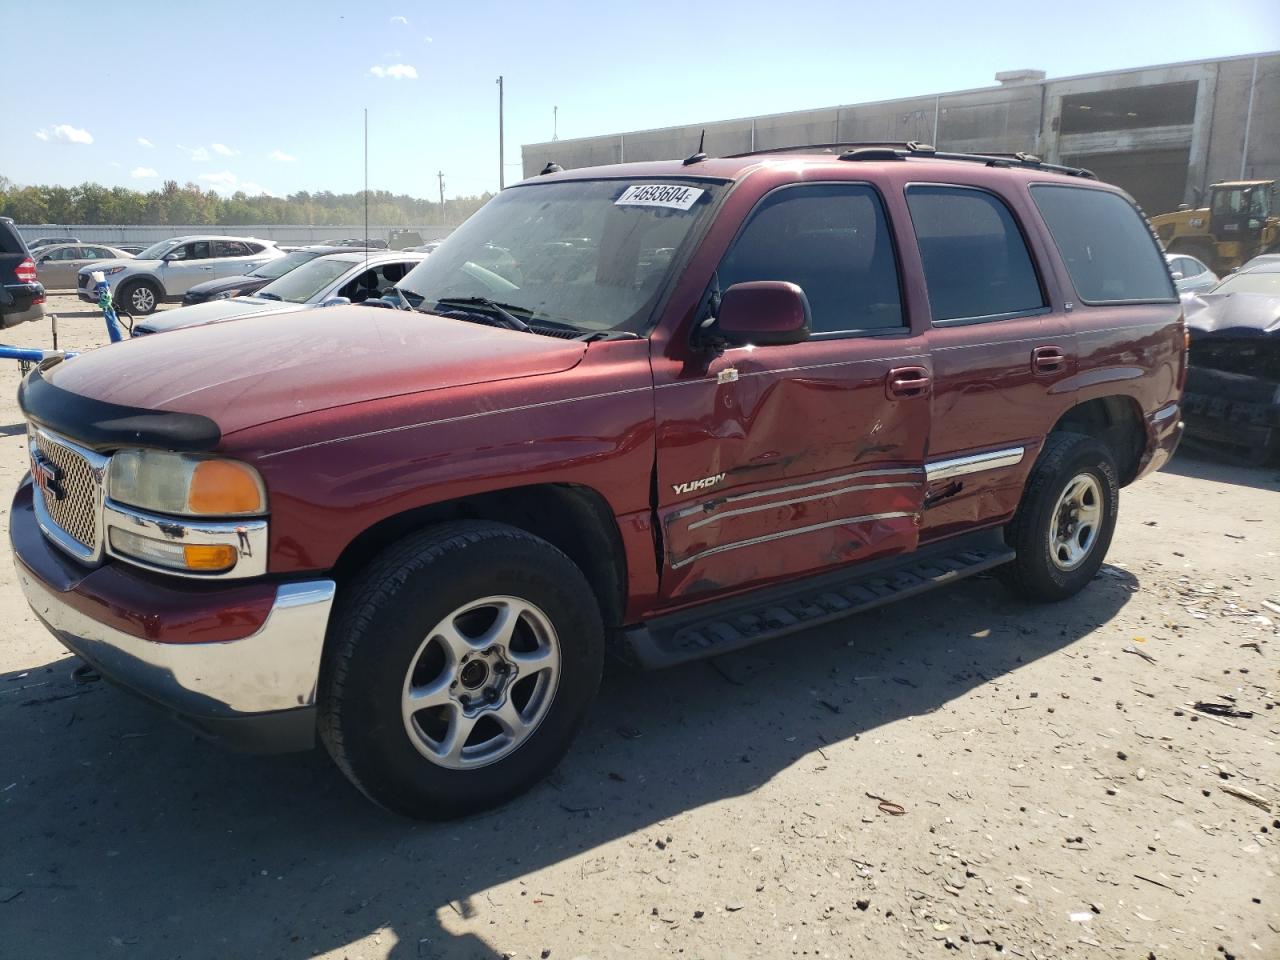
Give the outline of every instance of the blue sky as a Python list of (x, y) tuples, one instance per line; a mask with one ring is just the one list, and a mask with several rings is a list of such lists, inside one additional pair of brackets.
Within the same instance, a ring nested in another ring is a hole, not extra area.
[(0, 143), (0, 173), (20, 183), (100, 183), (150, 189), (168, 178), (229, 191), (360, 190), (362, 173), (361, 109), (369, 107), (371, 187), (434, 198), (441, 169), (449, 197), (497, 188), (497, 75), (506, 76), (506, 168), (508, 183), (520, 177), (520, 144), (551, 139), (554, 107), (559, 106), (559, 135), (565, 138), (986, 86), (998, 69), (1039, 68), (1054, 76), (1280, 49), (1280, 4), (1276, 0), (1123, 2), (1090, 0), (1041, 4), (859, 3), (849, 0), (652, 2), (637, 5), (569, 0), (437, 2), (402, 0), (161, 3), (51, 0), (21, 6), (22, 42), (5, 38), (6, 77), (27, 76), (27, 93), (12, 90)]

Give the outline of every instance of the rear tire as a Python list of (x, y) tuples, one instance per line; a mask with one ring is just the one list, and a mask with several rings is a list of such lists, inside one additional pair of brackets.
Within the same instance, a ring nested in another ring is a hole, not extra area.
[(117, 299), (120, 303), (130, 314), (145, 316), (155, 312), (163, 293), (152, 281), (140, 280), (126, 282), (119, 289)]
[(999, 569), (1002, 580), (1017, 594), (1036, 602), (1052, 602), (1069, 598), (1081, 590), (1097, 574), (1112, 540), (1118, 512), (1118, 470), (1110, 449), (1094, 437), (1074, 432), (1050, 433), (1028, 479), (1017, 513), (1005, 532), (1006, 542), (1018, 552), (1015, 560)]
[(319, 731), (327, 750), (349, 779), (372, 800), (396, 813), (422, 819), (442, 819), (469, 814), (505, 802), (546, 776), (562, 758), (598, 688), (603, 665), (604, 631), (599, 605), (580, 569), (552, 544), (516, 528), (489, 522), (451, 522), (409, 536), (380, 553), (344, 592), (330, 627), (319, 689)]

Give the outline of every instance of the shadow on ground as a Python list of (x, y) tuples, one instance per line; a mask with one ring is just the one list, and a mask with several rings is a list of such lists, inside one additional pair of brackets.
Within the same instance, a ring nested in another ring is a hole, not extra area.
[[(322, 753), (264, 758), (228, 754), (197, 739), (106, 684), (75, 685), (69, 659), (0, 678), (0, 728), (5, 755), (0, 796), (5, 838), (0, 850), (0, 885), (23, 891), (0, 908), (4, 945), (26, 944), (26, 956), (97, 956), (122, 946), (121, 956), (274, 957), (296, 960), (345, 946), (381, 928), (395, 934), (390, 957), (499, 958), (504, 943), (450, 934), (437, 917), (441, 910), (467, 915), (483, 903), (483, 892), (637, 831), (671, 815), (752, 791), (819, 746), (846, 741), (901, 718), (933, 711), (974, 688), (1069, 645), (1120, 610), (1138, 583), (1127, 571), (1108, 567), (1082, 596), (1051, 608), (1022, 606), (990, 579), (974, 580), (897, 607), (859, 616), (717, 660), (650, 674), (610, 675), (575, 747), (552, 779), (503, 809), (461, 822), (423, 825), (383, 813), (350, 788)], [(503, 891), (515, 927), (522, 909), (535, 910), (536, 886), (528, 899)]]
[(1256, 489), (1280, 491), (1280, 463), (1262, 467), (1244, 464), (1226, 454), (1204, 447), (1182, 444), (1179, 448), (1174, 458), (1161, 468), (1161, 472), (1193, 478), (1252, 487)]

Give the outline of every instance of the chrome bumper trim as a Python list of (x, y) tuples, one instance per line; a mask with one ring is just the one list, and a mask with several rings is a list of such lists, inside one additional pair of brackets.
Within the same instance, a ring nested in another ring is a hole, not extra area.
[(989, 452), (936, 461), (926, 464), (926, 482), (934, 482), (998, 468), (1016, 465), (1022, 461), (1025, 451), (1022, 446)]
[(16, 567), (23, 592), (34, 611), (64, 645), (96, 666), (103, 674), (140, 695), (185, 716), (201, 719), (219, 719), (309, 707), (315, 703), (324, 640), (336, 586), (334, 580), (312, 580), (279, 585), (272, 611), (259, 631), (240, 640), (208, 643), (162, 643), (138, 638), (99, 622), (70, 606), (19, 563)]

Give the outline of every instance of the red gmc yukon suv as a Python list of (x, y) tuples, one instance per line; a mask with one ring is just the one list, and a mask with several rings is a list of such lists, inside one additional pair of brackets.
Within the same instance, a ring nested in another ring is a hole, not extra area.
[(265, 749), (306, 748), (318, 737), (353, 783), (379, 804), (416, 817), (456, 816), (506, 799), (545, 775), (562, 756), (597, 690), (606, 653), (647, 668), (715, 655), (991, 570), (1032, 600), (1059, 601), (1085, 587), (1101, 565), (1115, 527), (1119, 488), (1164, 464), (1179, 439), (1186, 342), (1179, 302), (1159, 246), (1132, 200), (1086, 173), (1025, 157), (948, 156), (917, 144), (794, 151), (552, 172), (501, 192), (379, 303), (238, 320), (134, 340), (32, 371), (21, 387), (32, 468), (12, 503), (11, 540), (29, 604), (61, 642), (112, 680), (218, 737)]

